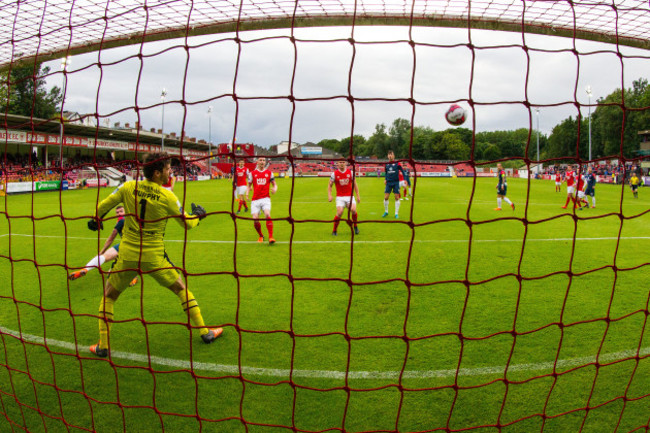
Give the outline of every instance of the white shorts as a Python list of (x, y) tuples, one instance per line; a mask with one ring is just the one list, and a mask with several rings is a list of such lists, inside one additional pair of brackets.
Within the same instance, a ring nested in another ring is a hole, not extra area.
[(584, 198), (585, 196), (585, 192), (581, 190), (580, 192), (579, 190), (577, 194), (578, 198)]
[(408, 183), (405, 181), (401, 181), (399, 182), (400, 188), (406, 188), (408, 187)]
[(255, 215), (260, 213), (263, 211), (271, 211), (271, 200), (268, 196), (267, 198), (258, 199), (251, 202), (251, 215)]
[(247, 186), (245, 185), (241, 186), (237, 186), (235, 189), (235, 196), (237, 197), (242, 196), (246, 194)]
[(573, 186), (567, 186), (567, 194), (573, 194), (575, 191), (575, 187)]
[(563, 182), (556, 182), (558, 181), (555, 182), (556, 186), (561, 186), (561, 183)]
[(350, 203), (356, 204), (356, 201), (354, 197), (346, 196), (337, 196), (336, 199), (336, 208), (341, 207), (346, 208), (350, 207)]

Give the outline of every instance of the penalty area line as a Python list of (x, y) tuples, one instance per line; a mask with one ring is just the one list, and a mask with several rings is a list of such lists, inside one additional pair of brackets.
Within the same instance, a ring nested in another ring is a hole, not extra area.
[[(182, 360), (111, 350), (111, 359), (120, 359), (147, 364), (152, 364), (180, 369), (207, 371), (231, 375), (249, 375), (273, 377), (290, 377), (329, 379), (393, 379), (398, 380), (400, 375), (400, 371), (348, 371), (324, 370), (282, 369), (242, 366)], [(595, 356), (590, 356), (536, 363), (528, 363), (511, 365), (507, 367), (507, 373), (547, 370), (552, 371), (554, 365), (559, 369), (568, 369), (596, 362), (607, 363), (637, 356), (637, 350), (627, 350)], [(402, 378), (413, 379), (446, 378), (458, 376), (473, 376), (498, 374), (505, 375), (506, 366), (484, 367), (434, 370), (404, 370)], [(90, 350), (77, 344), (23, 333), (0, 326), (0, 334), (10, 335), (26, 342), (60, 348), (84, 354), (90, 354)], [(638, 356), (645, 356), (650, 354), (650, 348), (644, 348), (638, 351)]]

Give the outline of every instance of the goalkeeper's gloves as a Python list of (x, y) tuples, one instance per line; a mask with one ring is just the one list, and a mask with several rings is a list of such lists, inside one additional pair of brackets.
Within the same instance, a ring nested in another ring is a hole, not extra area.
[(101, 220), (96, 219), (92, 218), (94, 219), (89, 220), (87, 224), (89, 230), (96, 231), (99, 229), (103, 229), (103, 224)]
[(206, 211), (201, 205), (198, 205), (192, 202), (191, 207), (191, 211), (190, 215), (195, 216), (196, 216), (201, 220), (206, 217), (207, 212)]

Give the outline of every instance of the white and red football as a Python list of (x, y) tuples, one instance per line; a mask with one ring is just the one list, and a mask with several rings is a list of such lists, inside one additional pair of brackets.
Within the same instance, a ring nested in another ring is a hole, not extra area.
[(456, 126), (460, 125), (464, 123), (466, 119), (466, 112), (464, 108), (457, 104), (452, 104), (448, 109), (445, 114), (445, 118), (449, 124)]

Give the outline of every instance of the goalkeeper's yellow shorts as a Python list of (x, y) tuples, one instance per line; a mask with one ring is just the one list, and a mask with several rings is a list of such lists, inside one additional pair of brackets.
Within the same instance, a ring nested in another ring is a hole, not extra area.
[(179, 274), (165, 252), (165, 254), (156, 262), (130, 261), (122, 260), (119, 256), (111, 269), (108, 281), (114, 288), (120, 292), (129, 287), (130, 282), (141, 273), (142, 275), (146, 274), (152, 277), (162, 286), (166, 288), (171, 286), (179, 278)]

